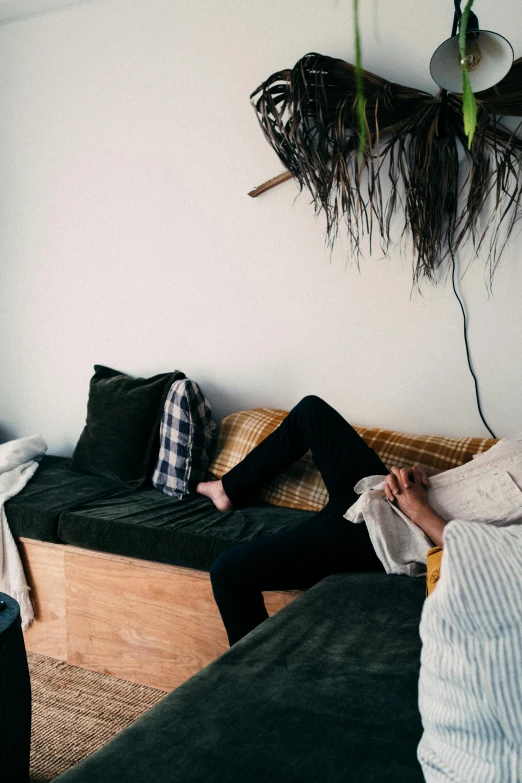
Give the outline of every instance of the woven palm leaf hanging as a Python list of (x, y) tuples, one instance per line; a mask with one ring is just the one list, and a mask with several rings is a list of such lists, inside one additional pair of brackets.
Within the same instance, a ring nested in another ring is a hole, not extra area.
[(469, 149), (464, 129), (461, 96), (443, 91), (435, 95), (391, 82), (363, 70), (367, 139), (363, 154), (359, 152), (356, 107), (356, 68), (347, 62), (312, 52), (300, 59), (293, 68), (274, 73), (251, 96), (261, 127), (286, 169), (312, 196), (316, 211), (325, 213), (328, 240), (333, 244), (343, 223), (347, 229), (353, 254), (358, 261), (363, 237), (377, 234), (384, 254), (392, 245), (391, 229), (393, 216), (401, 215), (400, 237), (410, 232), (413, 245), (413, 278), (417, 284), (422, 278), (436, 281), (438, 267), (470, 239), (474, 254), (486, 259), (490, 283), (504, 247), (522, 213), (522, 138), (500, 121), (502, 116), (522, 117), (522, 58), (516, 60), (507, 76), (495, 87), (475, 95), (478, 109), (476, 133)]

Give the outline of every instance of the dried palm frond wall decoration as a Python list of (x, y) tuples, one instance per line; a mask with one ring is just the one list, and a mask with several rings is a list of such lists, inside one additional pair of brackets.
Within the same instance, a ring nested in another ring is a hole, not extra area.
[(363, 70), (367, 140), (363, 153), (359, 151), (355, 67), (345, 61), (310, 52), (292, 68), (275, 73), (252, 94), (251, 99), (266, 137), (291, 175), (312, 194), (316, 212), (325, 212), (328, 240), (333, 244), (344, 221), (356, 261), (360, 259), (362, 238), (377, 231), (383, 252), (387, 254), (393, 241), (391, 236), (392, 216), (401, 211), (404, 217), (399, 239), (411, 232), (413, 247), (413, 278), (417, 285), (423, 278), (436, 282), (436, 272), (446, 259), (471, 239), (473, 255), (485, 257), (490, 282), (506, 243), (522, 213), (522, 138), (499, 120), (502, 116), (522, 117), (522, 58), (516, 60), (507, 76), (495, 87), (475, 95), (478, 110), (476, 131), (470, 149), (463, 124), (461, 96), (442, 91), (435, 95), (391, 82)]

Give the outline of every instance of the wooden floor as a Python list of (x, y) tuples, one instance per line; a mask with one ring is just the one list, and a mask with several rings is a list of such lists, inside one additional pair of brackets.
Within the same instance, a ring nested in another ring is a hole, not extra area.
[[(24, 634), (27, 649), (85, 668), (164, 690), (172, 690), (224, 652), (228, 646), (225, 632), (212, 594), (209, 573), (97, 552), (67, 545), (53, 544), (20, 538), (19, 546), (35, 610), (36, 620)], [(300, 591), (265, 593), (265, 601), (270, 615), (293, 600)]]

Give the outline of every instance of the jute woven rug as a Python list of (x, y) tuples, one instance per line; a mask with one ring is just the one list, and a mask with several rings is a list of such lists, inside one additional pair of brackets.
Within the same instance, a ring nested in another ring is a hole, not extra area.
[(165, 696), (165, 692), (78, 668), (48, 657), (28, 652), (32, 692), (32, 714), (31, 783), (47, 783), (106, 743)]

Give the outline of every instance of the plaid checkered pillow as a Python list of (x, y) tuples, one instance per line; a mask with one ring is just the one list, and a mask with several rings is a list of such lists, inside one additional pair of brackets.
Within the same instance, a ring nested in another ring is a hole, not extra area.
[(204, 480), (210, 460), (216, 429), (216, 425), (212, 417), (211, 409), (198, 384), (188, 379), (183, 379), (173, 383), (167, 396), (160, 428), (160, 448), (158, 460), (152, 479), (153, 485), (167, 495), (180, 499), (187, 495), (199, 481)]
[[(406, 467), (416, 464), (423, 467), (447, 470), (471, 460), (474, 455), (484, 452), (496, 443), (495, 439), (471, 438), (450, 438), (402, 433), (394, 431), (353, 426), (368, 445), (375, 450), (386, 466)], [(208, 472), (219, 479), (240, 461), (278, 426), (287, 415), (287, 411), (263, 408), (231, 414), (221, 422), (218, 447)], [(265, 502), (280, 506), (312, 511), (319, 511), (327, 502), (328, 494), (319, 472), (308, 451), (299, 461), (262, 488), (261, 497)]]

